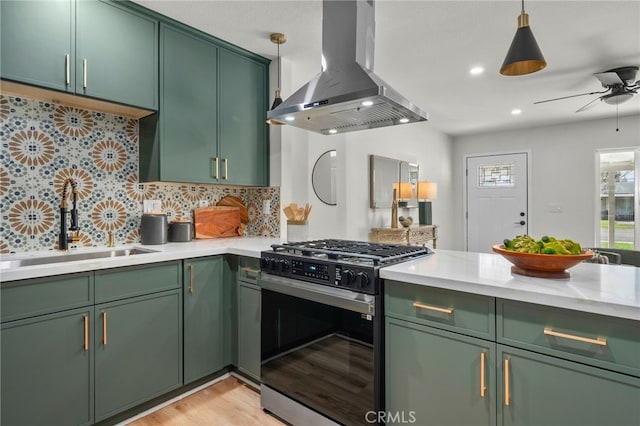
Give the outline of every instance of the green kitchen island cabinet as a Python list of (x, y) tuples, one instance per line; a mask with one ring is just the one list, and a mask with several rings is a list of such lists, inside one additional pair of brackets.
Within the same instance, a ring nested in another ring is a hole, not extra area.
[(638, 425), (640, 420), (640, 328), (637, 320), (555, 307), (454, 290), (440, 286), (436, 279), (434, 285), (406, 283), (387, 279), (385, 283), (385, 321), (386, 411), (392, 419), (388, 424), (414, 419), (417, 424), (459, 425), (464, 424), (505, 426)]
[(391, 417), (387, 424), (401, 424), (413, 418), (416, 424), (432, 424), (442, 426), (474, 425), (479, 426), (491, 426), (496, 424), (495, 343), (401, 320), (386, 318), (386, 410)]
[(269, 148), (266, 122), (268, 77), (268, 60), (235, 47), (184, 25), (163, 22), (160, 26), (160, 112), (158, 117), (151, 117), (141, 121), (140, 163), (140, 181), (163, 181), (258, 186), (268, 186), (268, 162)]
[(90, 328), (93, 321), (93, 306), (71, 310), (3, 323), (0, 327), (1, 353), (1, 393), (0, 418), (2, 426), (38, 426), (88, 425), (93, 423), (94, 394), (93, 389), (93, 343), (90, 338)]
[(259, 259), (242, 257), (239, 261), (237, 285), (238, 337), (237, 366), (239, 371), (258, 383), (260, 382), (261, 364), (261, 289), (257, 284), (257, 279), (260, 273)]
[(498, 369), (498, 425), (503, 426), (534, 425), (557, 426), (600, 426), (604, 425), (627, 426), (637, 426), (640, 421), (640, 378), (617, 373), (607, 370), (514, 348), (498, 344), (498, 355), (501, 365)]
[(223, 256), (189, 259), (184, 260), (183, 296), (184, 300), (184, 383), (189, 383), (222, 369), (224, 365), (223, 326)]

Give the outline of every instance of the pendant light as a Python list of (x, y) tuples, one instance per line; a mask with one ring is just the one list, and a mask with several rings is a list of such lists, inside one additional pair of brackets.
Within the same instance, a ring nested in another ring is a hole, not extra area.
[[(270, 41), (278, 45), (277, 51), (278, 85), (275, 91), (275, 96), (274, 101), (272, 105), (271, 110), (273, 110), (283, 102), (281, 95), (281, 82), (280, 59), (280, 55), (279, 51), (280, 45), (286, 43), (286, 35), (281, 33), (272, 33), (270, 36)], [(271, 119), (266, 120), (266, 122), (271, 125), (282, 125), (285, 124)]]
[(509, 76), (515, 76), (528, 74), (539, 71), (546, 67), (546, 62), (530, 28), (529, 23), (529, 17), (524, 8), (524, 0), (522, 0), (522, 8), (521, 13), (518, 17), (518, 28), (500, 71), (501, 74)]

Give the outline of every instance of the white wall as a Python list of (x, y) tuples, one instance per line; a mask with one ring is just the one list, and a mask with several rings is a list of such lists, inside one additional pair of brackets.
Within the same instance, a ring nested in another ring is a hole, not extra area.
[[(370, 209), (369, 204), (369, 155), (374, 154), (419, 164), (421, 179), (438, 182), (438, 199), (432, 203), (434, 223), (438, 225), (439, 238), (438, 248), (452, 248), (453, 217), (450, 213), (452, 206), (451, 141), (449, 137), (435, 130), (427, 122), (328, 136), (320, 135), (284, 125), (275, 131), (279, 134), (281, 152), (277, 154), (281, 156), (281, 204), (286, 205), (292, 202), (303, 204), (307, 201), (314, 206), (309, 219), (309, 238), (337, 238), (367, 240), (371, 227), (390, 227), (391, 209)], [(337, 175), (337, 206), (323, 204), (316, 196), (312, 186), (311, 175), (315, 162), (321, 154), (332, 149), (336, 149), (338, 162)], [(417, 224), (419, 209), (399, 209), (399, 215), (412, 216)], [(286, 238), (286, 221), (282, 220), (282, 236)]]
[[(453, 182), (456, 192), (452, 210), (455, 214), (451, 246), (464, 251), (464, 227), (463, 196), (464, 156), (470, 154), (498, 153), (527, 150), (531, 151), (531, 200), (529, 224), (529, 233), (535, 237), (545, 234), (576, 240), (585, 246), (595, 246), (597, 207), (595, 166), (596, 151), (600, 149), (626, 147), (638, 147), (640, 143), (640, 114), (620, 117), (620, 129), (617, 133), (615, 119), (605, 119), (579, 122), (575, 123), (456, 137), (453, 142)], [(562, 211), (558, 213), (551, 212), (550, 205), (559, 205)]]

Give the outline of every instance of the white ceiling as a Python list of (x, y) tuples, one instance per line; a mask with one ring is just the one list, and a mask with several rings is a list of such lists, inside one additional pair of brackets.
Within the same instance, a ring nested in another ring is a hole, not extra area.
[[(610, 117), (615, 128), (616, 107), (598, 101), (595, 107), (579, 113), (574, 112), (598, 95), (585, 96), (537, 105), (533, 101), (604, 90), (593, 74), (621, 66), (640, 65), (640, 0), (612, 1), (525, 1), (525, 8), (530, 17), (530, 25), (548, 64), (544, 70), (526, 76), (506, 77), (498, 72), (515, 33), (520, 9), (520, 1), (486, 1), (376, 0), (376, 43), (374, 71), (389, 84), (430, 115), (429, 124), (440, 131), (453, 135)], [(271, 59), (275, 59), (277, 47), (268, 40), (272, 32), (286, 33), (288, 40), (281, 48), (281, 56), (288, 61), (301, 85), (320, 71), (322, 5), (320, 0), (257, 0), (253, 1), (191, 0), (134, 0), (144, 6)], [(640, 113), (640, 94), (618, 108), (620, 117)], [(468, 69), (477, 65), (485, 67), (484, 75), (472, 77)], [(515, 108), (523, 110), (519, 116), (512, 116), (510, 112)], [(624, 117), (619, 124), (624, 128)]]

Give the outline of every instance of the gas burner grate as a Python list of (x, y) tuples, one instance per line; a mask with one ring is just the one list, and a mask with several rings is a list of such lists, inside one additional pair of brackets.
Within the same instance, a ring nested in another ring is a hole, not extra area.
[(379, 243), (332, 239), (325, 239), (272, 245), (273, 250), (279, 252), (295, 254), (305, 256), (314, 256), (325, 255), (330, 259), (334, 260), (353, 261), (368, 261), (376, 265), (392, 263), (408, 260), (414, 257), (423, 256), (432, 252), (426, 247), (411, 246)]

